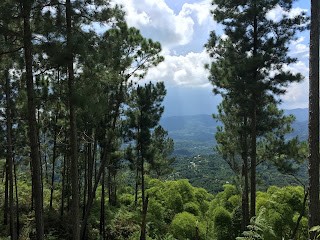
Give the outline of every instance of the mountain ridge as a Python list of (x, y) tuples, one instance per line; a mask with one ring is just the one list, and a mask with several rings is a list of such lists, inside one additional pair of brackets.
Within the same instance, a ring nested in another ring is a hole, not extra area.
[[(213, 148), (216, 143), (214, 135), (215, 135), (217, 128), (221, 124), (210, 115), (208, 114), (199, 114), (195, 115), (166, 116), (161, 119), (160, 124), (168, 131), (169, 135), (175, 142), (175, 149), (176, 153), (186, 153), (182, 155), (191, 155), (192, 151), (194, 153), (209, 154), (213, 153)], [(289, 138), (292, 138), (298, 136), (300, 140), (304, 141), (307, 140), (308, 130), (308, 108), (297, 108), (295, 109), (290, 109), (284, 110), (285, 115), (291, 114), (295, 116), (295, 120), (292, 125), (294, 131), (286, 136)]]

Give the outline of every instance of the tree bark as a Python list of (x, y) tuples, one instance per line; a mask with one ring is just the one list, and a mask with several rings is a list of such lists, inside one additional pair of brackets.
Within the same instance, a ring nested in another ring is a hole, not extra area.
[[(106, 137), (107, 141), (104, 148), (102, 150), (103, 154), (102, 152), (101, 163), (99, 169), (95, 175), (96, 175), (93, 188), (92, 187), (92, 192), (88, 192), (88, 200), (86, 208), (86, 212), (83, 219), (81, 229), (81, 239), (85, 240), (85, 236), (87, 225), (88, 219), (90, 215), (91, 210), (96, 193), (97, 188), (99, 183), (101, 179), (102, 174), (106, 166), (108, 160), (110, 156), (109, 147), (110, 147), (113, 140), (112, 134), (109, 134), (111, 135)], [(115, 112), (113, 116), (111, 129), (114, 130), (116, 127), (117, 120), (120, 112), (120, 108), (121, 102), (119, 99), (117, 102), (114, 110)], [(120, 87), (120, 91), (119, 95), (122, 91), (122, 82)], [(96, 149), (96, 146), (94, 146), (94, 149)]]
[[(320, 225), (319, 212), (320, 208), (319, 195), (319, 35), (320, 33), (319, 28), (320, 4), (318, 0), (311, 0), (311, 18), (310, 41), (309, 73), (309, 136), (308, 140), (309, 150), (309, 166), (308, 170), (309, 174), (309, 193), (310, 197), (309, 200), (309, 229), (315, 226)], [(314, 232), (311, 232), (309, 238), (310, 239), (315, 239), (316, 235)]]
[(80, 240), (80, 227), (79, 193), (78, 167), (78, 160), (77, 137), (76, 114), (75, 110), (74, 95), (74, 66), (73, 68), (74, 61), (73, 50), (74, 44), (72, 38), (72, 6), (70, 0), (66, 0), (66, 11), (67, 33), (67, 54), (68, 82), (69, 105), (70, 141), (70, 162), (71, 160), (70, 169), (71, 178), (72, 202), (72, 206), (73, 228), (73, 240)]
[(57, 114), (55, 117), (54, 127), (54, 131), (53, 148), (52, 165), (51, 181), (50, 198), (50, 202), (49, 206), (51, 210), (52, 209), (53, 201), (54, 187), (55, 169), (56, 156), (57, 144)]
[[(251, 89), (252, 99), (252, 105), (251, 128), (251, 152), (250, 156), (251, 166), (251, 174), (250, 191), (251, 195), (250, 200), (250, 218), (254, 217), (256, 214), (256, 171), (257, 159), (256, 161), (257, 155), (256, 151), (257, 139), (257, 106), (256, 102), (257, 100), (256, 91), (255, 89)], [(253, 27), (253, 57), (255, 61), (256, 59), (258, 47), (258, 20), (256, 15), (254, 16)], [(257, 76), (258, 76), (257, 68), (255, 67), (253, 71), (253, 82), (254, 80), (253, 86), (256, 86), (258, 82)], [(257, 11), (256, 8), (255, 6), (255, 11)]]
[(251, 172), (250, 190), (251, 195), (250, 200), (250, 218), (254, 217), (256, 214), (256, 164), (257, 166), (256, 157), (256, 137), (257, 139), (256, 124), (257, 120), (256, 115), (256, 105), (254, 104), (252, 117), (251, 140), (251, 152), (250, 156), (251, 164), (250, 168)]
[(17, 236), (19, 239), (20, 231), (20, 227), (19, 210), (19, 204), (18, 191), (17, 178), (16, 169), (16, 165), (14, 160), (13, 158), (14, 169), (14, 173), (15, 189), (16, 205), (16, 224)]
[(100, 214), (100, 237), (104, 240), (105, 240), (105, 170), (102, 175), (101, 185), (102, 185), (101, 201)]
[(14, 199), (14, 188), (13, 167), (13, 152), (12, 131), (12, 114), (11, 95), (11, 91), (9, 75), (9, 71), (7, 69), (5, 75), (6, 83), (5, 89), (6, 91), (6, 124), (7, 146), (7, 155), (6, 157), (8, 165), (9, 189), (9, 197), (10, 229), (10, 233), (11, 239), (15, 240), (17, 239), (17, 235), (15, 223), (15, 219), (14, 214), (15, 216)]
[(8, 225), (9, 205), (9, 173), (8, 166), (9, 164), (7, 160), (6, 159), (5, 170), (5, 197), (4, 201), (3, 216), (3, 225)]
[(65, 149), (65, 152), (63, 157), (63, 161), (62, 178), (62, 185), (61, 200), (60, 213), (60, 217), (62, 218), (64, 214), (64, 207), (66, 187), (65, 188), (66, 183), (65, 185), (66, 179), (65, 181), (66, 176), (67, 164), (66, 153), (67, 155), (67, 149)]
[(142, 220), (141, 227), (140, 240), (146, 240), (146, 221), (148, 205), (149, 196), (147, 196), (144, 200), (143, 198), (142, 213)]
[(37, 133), (38, 134), (36, 115), (36, 109), (34, 88), (33, 73), (32, 40), (32, 36), (30, 22), (31, 9), (32, 5), (32, 1), (21, 1), (21, 3), (23, 14), (23, 30), (24, 53), (26, 73), (26, 82), (28, 105), (28, 123), (29, 127), (28, 132), (30, 144), (31, 153), (32, 175), (32, 183), (34, 187), (34, 206), (35, 210), (36, 230), (36, 234), (37, 240), (44, 240), (43, 208), (43, 200), (42, 187), (41, 170), (38, 139)]
[(298, 240), (297, 237), (297, 235), (299, 228), (300, 223), (302, 219), (305, 214), (306, 206), (309, 192), (307, 190), (304, 195), (304, 198), (301, 211), (296, 223), (295, 227), (293, 231), (290, 239), (294, 240)]

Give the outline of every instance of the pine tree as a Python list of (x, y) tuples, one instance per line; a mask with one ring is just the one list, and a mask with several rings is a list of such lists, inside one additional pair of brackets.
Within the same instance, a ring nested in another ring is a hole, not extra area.
[(128, 125), (135, 142), (136, 164), (137, 177), (136, 181), (141, 183), (142, 214), (142, 218), (140, 240), (146, 240), (146, 219), (148, 204), (148, 196), (145, 195), (145, 166), (146, 162), (150, 162), (153, 157), (150, 150), (151, 144), (151, 129), (157, 126), (159, 122), (164, 109), (161, 105), (166, 92), (163, 82), (159, 82), (155, 85), (151, 82), (142, 86), (138, 86), (131, 92), (131, 100), (129, 103), (130, 107), (127, 112), (128, 120)]
[[(210, 66), (210, 80), (213, 84), (215, 93), (219, 93), (232, 105), (232, 109), (240, 109), (236, 117), (238, 126), (238, 133), (241, 137), (240, 141), (244, 143), (241, 147), (242, 158), (250, 158), (250, 169), (251, 173), (250, 182), (250, 217), (255, 216), (256, 182), (257, 147), (257, 138), (267, 131), (261, 123), (261, 119), (269, 119), (265, 106), (269, 103), (276, 104), (280, 101), (275, 99), (275, 95), (285, 94), (285, 88), (288, 84), (302, 79), (301, 74), (294, 74), (283, 69), (285, 65), (293, 63), (297, 60), (288, 56), (288, 44), (295, 39), (297, 31), (303, 30), (307, 19), (305, 14), (293, 17), (285, 13), (279, 21), (274, 21), (267, 17), (267, 13), (279, 5), (287, 13), (291, 10), (293, 1), (264, 1), (244, 1), (240, 2), (216, 0), (212, 2), (217, 5), (213, 13), (215, 20), (223, 25), (226, 38), (219, 38), (213, 31), (206, 47), (210, 55), (216, 59)], [(234, 113), (227, 111), (233, 115)]]

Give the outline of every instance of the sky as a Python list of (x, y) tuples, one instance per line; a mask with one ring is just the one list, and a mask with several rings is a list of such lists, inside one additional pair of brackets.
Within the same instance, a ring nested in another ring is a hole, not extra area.
[[(222, 35), (222, 27), (215, 22), (210, 12), (212, 9), (211, 0), (116, 0), (117, 3), (122, 4), (127, 14), (126, 17), (128, 25), (140, 29), (143, 36), (160, 42), (162, 46), (162, 54), (166, 59), (156, 67), (150, 70), (146, 77), (146, 81), (164, 81), (167, 89), (167, 95), (164, 101), (165, 109), (164, 116), (173, 116), (203, 114), (211, 114), (216, 112), (217, 106), (221, 100), (221, 96), (215, 96), (212, 92), (212, 87), (208, 80), (208, 73), (204, 68), (204, 64), (212, 62), (205, 50), (204, 45), (208, 40), (210, 32), (213, 30)], [(290, 55), (298, 58), (297, 63), (286, 67), (294, 72), (298, 72), (304, 75), (305, 79), (304, 82), (291, 84), (288, 88), (287, 92), (282, 98), (283, 102), (281, 107), (286, 109), (303, 108), (308, 107), (308, 61), (309, 39), (308, 32), (298, 34), (298, 39), (290, 44)], [(295, 3), (290, 14), (295, 15), (305, 11), (310, 15), (310, 8), (309, 1), (304, 0), (300, 0)], [(282, 9), (278, 7), (268, 13), (268, 17), (275, 20), (282, 14)]]

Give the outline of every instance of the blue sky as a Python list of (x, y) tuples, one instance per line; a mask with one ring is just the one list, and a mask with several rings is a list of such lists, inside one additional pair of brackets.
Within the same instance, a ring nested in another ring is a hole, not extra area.
[[(208, 74), (205, 70), (203, 66), (211, 61), (204, 49), (204, 45), (208, 39), (209, 33), (213, 30), (221, 32), (221, 27), (215, 22), (210, 13), (212, 7), (211, 0), (115, 0), (116, 2), (124, 5), (124, 9), (127, 13), (127, 21), (129, 25), (138, 28), (144, 36), (160, 42), (163, 48), (163, 54), (165, 61), (155, 68), (150, 70), (146, 78), (147, 81), (164, 81), (167, 88), (167, 95), (165, 99), (165, 116), (182, 115), (207, 114), (214, 113), (221, 98), (213, 95), (211, 91), (212, 87), (206, 78)], [(282, 97), (283, 102), (282, 107), (287, 109), (307, 107), (308, 103), (308, 31), (299, 35), (299, 39), (291, 44), (290, 49), (290, 54), (298, 58), (298, 63), (286, 67), (294, 71), (299, 72), (306, 76), (305, 82), (297, 84), (293, 84), (289, 87), (286, 95)], [(302, 10), (309, 11), (310, 5), (309, 1), (303, 0), (295, 2), (292, 14), (299, 14)], [(281, 13), (281, 9), (277, 8), (270, 12), (270, 18), (276, 18)]]

